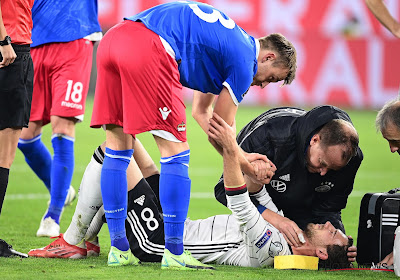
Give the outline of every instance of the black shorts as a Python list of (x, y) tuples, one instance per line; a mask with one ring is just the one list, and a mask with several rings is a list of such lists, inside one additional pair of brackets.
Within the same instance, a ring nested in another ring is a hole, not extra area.
[[(30, 114), (32, 97), (34, 72), (32, 59), (30, 53), (30, 45), (13, 45), (14, 51), (16, 52), (17, 56), (16, 60), (10, 65), (0, 69), (0, 130), (7, 128), (29, 127), (28, 126)], [(0, 54), (0, 62), (3, 58)]]
[(146, 180), (142, 179), (135, 188), (128, 193), (128, 214), (125, 225), (126, 229), (126, 233), (132, 253), (143, 262), (160, 262), (162, 258), (165, 246), (164, 237), (164, 227), (162, 214), (159, 210), (160, 206), (158, 198), (150, 187)]

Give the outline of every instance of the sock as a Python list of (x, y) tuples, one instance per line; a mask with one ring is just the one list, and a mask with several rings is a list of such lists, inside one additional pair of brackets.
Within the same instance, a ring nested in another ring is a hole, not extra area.
[(145, 179), (148, 183), (151, 188), (156, 196), (158, 201), (157, 202), (157, 207), (160, 213), (162, 213), (162, 209), (159, 201), (160, 199), (159, 192), (159, 188), (160, 174), (155, 174), (145, 178)]
[(50, 173), (51, 175), (51, 169), (52, 159), (49, 151), (46, 147), (41, 140), (42, 133), (34, 138), (25, 140), (23, 139), (19, 139), (18, 144), (18, 148), (21, 150), (25, 157), (25, 160), (37, 176), (42, 180), (49, 192), (51, 188), (51, 178)]
[(160, 174), (154, 174), (144, 179), (148, 182), (148, 183), (153, 191), (156, 195), (158, 198), (159, 196), (159, 186)]
[(164, 220), (165, 242), (165, 248), (169, 250), (172, 254), (179, 255), (183, 254), (183, 237), (184, 223), (186, 219), (189, 205), (191, 182), (188, 175), (188, 171), (190, 154), (190, 150), (187, 150), (171, 157), (161, 158), (160, 191), (160, 200), (163, 211)]
[(9, 173), (9, 169), (1, 167), (0, 168), (0, 215), (2, 209), (3, 203), (5, 196), (8, 183)]
[(101, 182), (100, 184), (102, 165), (102, 159), (100, 164), (96, 155), (101, 147), (98, 147), (92, 157), (85, 171), (80, 185), (77, 205), (71, 222), (67, 230), (64, 235), (64, 239), (70, 244), (75, 245), (79, 244), (85, 237), (94, 217), (102, 205), (103, 204), (101, 194)]
[(74, 138), (61, 134), (54, 134), (52, 137), (52, 143), (54, 151), (53, 161), (51, 171), (51, 196), (50, 205), (47, 212), (44, 217), (45, 218), (50, 217), (56, 221), (59, 225), (59, 220), (71, 182), (73, 173), (74, 165)]
[(105, 213), (109, 230), (111, 242), (111, 246), (113, 246), (120, 250), (125, 251), (129, 250), (129, 244), (126, 236), (125, 225), (125, 220), (127, 216), (127, 178), (126, 171), (133, 153), (133, 149), (125, 150), (114, 150), (107, 148), (106, 149), (101, 176), (101, 191), (103, 199)]
[(104, 209), (105, 208), (101, 207), (93, 218), (87, 231), (85, 237), (84, 237), (86, 241), (93, 241), (100, 231), (103, 225), (103, 220), (102, 218), (104, 214)]

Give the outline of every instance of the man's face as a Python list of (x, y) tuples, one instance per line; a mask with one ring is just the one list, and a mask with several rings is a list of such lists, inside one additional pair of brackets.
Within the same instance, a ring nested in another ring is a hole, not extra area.
[(305, 233), (311, 244), (317, 247), (323, 247), (325, 248), (330, 245), (335, 245), (344, 246), (348, 245), (348, 238), (342, 231), (337, 229), (328, 221), (324, 224), (308, 224)]
[(325, 147), (321, 145), (321, 143), (318, 133), (311, 138), (310, 145), (307, 150), (306, 156), (306, 160), (307, 168), (310, 173), (318, 173), (322, 176), (326, 175), (329, 170), (338, 170), (344, 167), (347, 163), (342, 157), (343, 152), (345, 148), (343, 145), (337, 145)]
[(260, 86), (262, 89), (270, 83), (275, 83), (284, 80), (287, 76), (289, 72), (289, 68), (283, 68), (276, 66), (272, 66), (275, 59), (275, 54), (268, 55), (268, 53), (262, 60), (258, 62), (258, 69), (256, 74), (253, 78), (253, 82), (252, 82), (251, 86)]
[(388, 142), (392, 153), (397, 152), (400, 156), (400, 130), (396, 125), (391, 122), (389, 122), (386, 127), (386, 129), (382, 131), (382, 135)]

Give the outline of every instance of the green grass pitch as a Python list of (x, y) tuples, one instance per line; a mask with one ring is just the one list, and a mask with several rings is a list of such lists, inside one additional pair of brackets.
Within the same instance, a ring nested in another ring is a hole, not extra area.
[[(144, 264), (139, 267), (108, 268), (106, 264), (110, 243), (106, 225), (100, 233), (101, 257), (81, 260), (0, 258), (0, 279), (166, 279), (228, 279), (382, 279), (395, 278), (394, 273), (365, 271), (331, 272), (317, 271), (282, 271), (271, 269), (242, 268), (227, 266), (217, 266), (215, 271), (179, 272), (161, 271), (159, 264)], [(46, 209), (49, 196), (45, 187), (25, 163), (22, 153), (18, 151), (11, 170), (9, 184), (0, 221), (0, 236), (20, 251), (27, 252), (32, 248), (43, 247), (52, 241), (47, 238), (39, 238), (35, 236), (40, 220)], [(356, 238), (357, 232), (360, 201), (365, 192), (382, 192), (398, 186), (399, 178), (400, 157), (396, 154), (391, 154), (387, 142), (375, 131), (374, 122), (376, 111), (360, 111), (348, 110), (350, 115), (360, 136), (360, 145), (364, 153), (364, 160), (356, 177), (354, 189), (342, 214), (347, 233)], [(206, 136), (191, 117), (190, 118), (190, 106), (187, 110), (188, 119), (187, 130), (191, 153), (190, 174), (192, 181), (192, 195), (188, 217), (193, 219), (204, 218), (215, 214), (228, 213), (227, 209), (220, 205), (213, 197), (213, 187), (222, 172), (222, 159), (208, 142)], [(104, 130), (89, 128), (93, 99), (89, 97), (84, 122), (77, 125), (75, 148), (75, 170), (72, 183), (77, 191), (85, 168), (95, 148), (105, 140)], [(237, 128), (239, 129), (249, 121), (267, 109), (263, 107), (242, 107), (238, 109)], [(147, 133), (138, 136), (158, 165), (159, 153), (151, 136)], [(76, 199), (73, 204), (65, 209), (61, 219), (61, 232), (65, 231), (69, 224), (76, 205)], [(43, 131), (44, 142), (52, 151), (50, 141), (50, 127), (46, 126)]]

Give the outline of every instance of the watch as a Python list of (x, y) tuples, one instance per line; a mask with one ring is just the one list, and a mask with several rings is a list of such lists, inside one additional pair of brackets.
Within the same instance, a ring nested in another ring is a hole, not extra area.
[(0, 46), (9, 45), (11, 44), (11, 40), (12, 41), (10, 36), (5, 36), (4, 40), (0, 41)]

